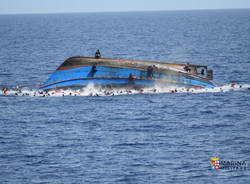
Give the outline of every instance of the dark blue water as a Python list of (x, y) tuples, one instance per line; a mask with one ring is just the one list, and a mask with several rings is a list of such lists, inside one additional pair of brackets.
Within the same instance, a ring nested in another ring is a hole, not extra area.
[[(79, 55), (91, 57), (98, 47), (104, 57), (164, 61), (184, 63), (205, 64), (214, 70), (214, 81), (222, 88), (233, 82), (246, 87), (244, 89), (230, 90), (226, 92), (193, 93), (165, 93), (94, 97), (87, 96), (73, 97), (53, 97), (45, 98), (0, 95), (0, 183), (171, 183), (250, 183), (250, 143), (250, 91), (247, 87), (250, 83), (250, 10), (219, 10), (215, 11), (183, 11), (161, 12), (73, 14), (35, 15), (0, 15), (0, 87), (15, 87), (18, 83), (31, 88), (46, 81), (49, 76), (67, 57)], [(233, 160), (246, 161), (248, 170), (212, 170), (209, 161), (214, 155), (223, 160)]]

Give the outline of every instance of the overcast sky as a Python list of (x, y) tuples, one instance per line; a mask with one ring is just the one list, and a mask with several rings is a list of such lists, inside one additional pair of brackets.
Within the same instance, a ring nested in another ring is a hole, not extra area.
[(0, 0), (0, 14), (35, 13), (47, 13), (70, 12), (96, 12), (119, 11), (135, 11), (158, 10), (181, 10), (204, 9), (225, 9), (246, 8), (250, 8), (250, 0)]

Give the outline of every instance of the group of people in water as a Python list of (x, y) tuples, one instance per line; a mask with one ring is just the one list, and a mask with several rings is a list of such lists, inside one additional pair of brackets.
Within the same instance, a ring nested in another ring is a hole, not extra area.
[[(23, 89), (22, 87), (18, 87), (14, 89), (2, 88), (2, 92), (0, 92), (0, 95), (22, 96), (44, 97), (57, 96), (111, 96), (118, 95), (133, 94), (154, 93), (186, 93), (190, 93), (209, 92), (209, 90), (213, 90), (213, 92), (224, 92), (231, 89), (239, 89), (244, 87), (241, 85), (237, 85), (236, 83), (232, 83), (230, 87), (231, 88), (219, 88), (214, 91), (214, 89), (206, 89), (208, 88), (203, 89), (199, 87), (193, 88), (173, 87), (164, 89), (154, 87), (150, 88), (141, 88), (137, 89), (129, 88), (112, 88), (112, 86), (111, 85), (104, 88), (90, 88), (87, 86), (84, 88), (77, 90), (69, 90), (57, 89), (48, 91), (44, 90), (45, 91), (40, 91), (36, 89), (26, 89), (28, 88)], [(133, 78), (132, 74), (129, 78)], [(250, 87), (246, 89), (250, 90)]]
[[(147, 93), (154, 93), (158, 92), (156, 88), (148, 89), (109, 89), (101, 88), (97, 90), (96, 89), (92, 91), (92, 90), (85, 89), (79, 90), (65, 90), (65, 91), (60, 89), (48, 91), (41, 91), (35, 90), (23, 91), (20, 89), (8, 90), (8, 93), (4, 92), (5, 95), (24, 96), (42, 97), (59, 96), (110, 96), (126, 94), (131, 94), (140, 93), (138, 94)], [(173, 93), (177, 93), (177, 89), (174, 89), (169, 92)], [(1, 89), (4, 91), (6, 91), (6, 89)]]

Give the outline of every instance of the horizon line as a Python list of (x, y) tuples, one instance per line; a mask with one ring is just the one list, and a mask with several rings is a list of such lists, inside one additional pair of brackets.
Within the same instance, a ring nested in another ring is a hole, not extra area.
[(222, 10), (250, 10), (250, 8), (214, 8), (202, 9), (196, 8), (198, 9), (178, 9), (160, 10), (131, 10), (113, 11), (81, 11), (65, 12), (61, 11), (57, 12), (26, 12), (8, 13), (0, 13), (0, 15), (23, 15), (46, 14), (72, 14), (89, 13), (122, 13), (139, 12), (158, 12), (175, 11), (205, 11)]

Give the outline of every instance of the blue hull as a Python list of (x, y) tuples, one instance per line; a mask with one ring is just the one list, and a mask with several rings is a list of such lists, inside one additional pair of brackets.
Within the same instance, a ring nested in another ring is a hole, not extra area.
[[(135, 68), (111, 66), (107, 66), (107, 64), (98, 64), (94, 73), (93, 71), (93, 65), (89, 64), (85, 64), (84, 66), (78, 64), (70, 63), (70, 65), (65, 67), (65, 63), (68, 64), (69, 62), (65, 61), (51, 76), (43, 85), (39, 90), (48, 90), (58, 88), (63, 88), (80, 87), (85, 86), (91, 83), (102, 86), (109, 85), (116, 87), (117, 86), (131, 86), (136, 87), (149, 86), (151, 87), (155, 85), (166, 86), (174, 85), (175, 86), (181, 86), (190, 88), (194, 87), (209, 88), (213, 88), (214, 86), (211, 82), (200, 77), (190, 74), (167, 70), (162, 72), (162, 70), (158, 70), (154, 71), (152, 76), (149, 78), (145, 69), (136, 67)], [(131, 84), (131, 79), (129, 79), (129, 75), (133, 76), (132, 86)]]

